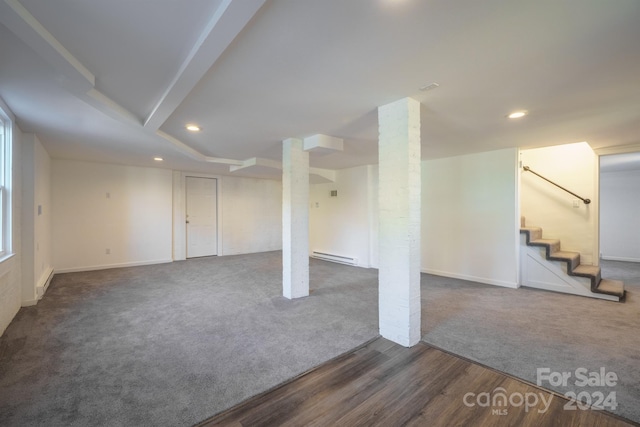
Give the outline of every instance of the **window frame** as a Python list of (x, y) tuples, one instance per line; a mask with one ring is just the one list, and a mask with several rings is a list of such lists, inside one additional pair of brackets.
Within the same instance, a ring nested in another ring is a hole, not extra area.
[(12, 188), (12, 136), (13, 120), (5, 106), (4, 103), (0, 102), (0, 261), (4, 260), (12, 255)]

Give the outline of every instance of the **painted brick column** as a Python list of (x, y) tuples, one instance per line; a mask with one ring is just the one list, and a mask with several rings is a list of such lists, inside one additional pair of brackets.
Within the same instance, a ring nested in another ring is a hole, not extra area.
[(405, 98), (378, 108), (379, 124), (379, 327), (381, 336), (407, 347), (417, 344), (421, 337), (420, 262), (421, 183), (420, 102), (410, 98)]
[(303, 140), (290, 138), (283, 141), (283, 207), (282, 211), (283, 237), (283, 296), (290, 299), (309, 296), (309, 164), (309, 153), (303, 150)]

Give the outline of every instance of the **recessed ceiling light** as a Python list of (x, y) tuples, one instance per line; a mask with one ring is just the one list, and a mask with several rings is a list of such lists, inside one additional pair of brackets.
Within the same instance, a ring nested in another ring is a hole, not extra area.
[(511, 119), (515, 119), (525, 117), (523, 116), (527, 115), (527, 111), (515, 111), (517, 112), (510, 113), (507, 117)]
[(186, 127), (187, 130), (194, 132), (200, 131), (201, 129), (198, 125), (192, 124), (188, 124)]
[(154, 161), (161, 162), (164, 160), (162, 157), (154, 157)]

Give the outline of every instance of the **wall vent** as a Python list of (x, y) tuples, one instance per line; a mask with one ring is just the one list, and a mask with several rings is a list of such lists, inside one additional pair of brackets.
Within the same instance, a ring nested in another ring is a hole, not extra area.
[(352, 257), (348, 257), (325, 253), (313, 251), (311, 256), (314, 258), (348, 265), (357, 266), (357, 259)]

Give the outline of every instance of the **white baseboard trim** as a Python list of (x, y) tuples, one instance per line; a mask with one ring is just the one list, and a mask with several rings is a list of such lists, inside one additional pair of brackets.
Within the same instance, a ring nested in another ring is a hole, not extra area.
[(516, 282), (501, 281), (488, 278), (466, 275), (442, 271), (429, 269), (422, 269), (421, 272), (438, 276), (447, 277), (464, 280), (485, 284), (503, 287), (516, 289), (520, 287), (520, 283)]
[(80, 267), (76, 267), (64, 268), (56, 269), (56, 273), (61, 273), (80, 272), (100, 270), (111, 269), (116, 268), (131, 267), (148, 265), (170, 263), (174, 261), (171, 259), (162, 259), (158, 260), (154, 260), (137, 262), (130, 262), (114, 264), (96, 265), (92, 266)]
[(611, 256), (604, 256), (604, 255), (600, 258), (603, 260), (619, 261), (630, 262), (640, 262), (640, 259), (634, 258), (619, 257)]
[(21, 306), (24, 307), (34, 306), (37, 304), (38, 300), (39, 299), (35, 299), (33, 300), (22, 301), (21, 303)]

